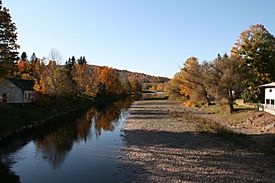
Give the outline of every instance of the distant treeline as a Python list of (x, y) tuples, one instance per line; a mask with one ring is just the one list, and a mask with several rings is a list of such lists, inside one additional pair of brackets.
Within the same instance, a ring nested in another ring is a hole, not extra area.
[(115, 69), (105, 66), (89, 65), (86, 60), (85, 56), (82, 56), (77, 59), (73, 56), (68, 59), (64, 65), (58, 64), (58, 58), (60, 58), (60, 53), (56, 50), (51, 50), (49, 59), (43, 58), (39, 60), (34, 53), (28, 60), (27, 54), (23, 52), (20, 59), (17, 63), (17, 70), (13, 71), (13, 76), (22, 79), (31, 79), (36, 81), (34, 88), (39, 97), (38, 98), (44, 103), (46, 102), (42, 99), (46, 96), (68, 98), (77, 97), (108, 97), (124, 95), (128, 95), (134, 93), (142, 92), (142, 82), (162, 83), (168, 81), (168, 78), (160, 77), (156, 77), (140, 73), (133, 73), (129, 71)]

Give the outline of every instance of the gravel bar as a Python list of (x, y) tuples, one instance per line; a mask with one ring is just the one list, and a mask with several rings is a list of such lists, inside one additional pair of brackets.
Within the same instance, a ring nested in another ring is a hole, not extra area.
[(159, 183), (163, 182), (167, 183), (192, 182), (275, 182), (275, 170), (274, 155), (257, 151), (252, 148), (243, 147), (212, 132), (207, 132), (197, 127), (203, 124), (211, 123), (211, 119), (207, 118), (204, 119), (198, 115), (201, 111), (192, 110), (182, 106), (178, 103), (165, 100), (143, 100), (134, 102), (130, 109), (124, 129), (126, 144), (123, 149), (128, 157), (123, 159), (125, 166), (129, 171), (129, 179), (125, 180), (127, 182), (155, 182)]

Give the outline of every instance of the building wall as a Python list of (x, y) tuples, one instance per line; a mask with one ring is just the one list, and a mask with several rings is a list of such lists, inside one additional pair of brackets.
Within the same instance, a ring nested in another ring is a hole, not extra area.
[(275, 101), (275, 88), (265, 88), (265, 99), (274, 99)]
[(3, 95), (4, 94), (8, 95), (7, 96), (6, 99), (7, 99), (6, 103), (22, 103), (24, 102), (23, 97), (23, 91), (15, 85), (8, 80), (3, 80), (1, 81), (0, 82), (0, 100), (2, 103)]
[(34, 98), (34, 92), (32, 91), (24, 91), (24, 103), (29, 103), (33, 102)]

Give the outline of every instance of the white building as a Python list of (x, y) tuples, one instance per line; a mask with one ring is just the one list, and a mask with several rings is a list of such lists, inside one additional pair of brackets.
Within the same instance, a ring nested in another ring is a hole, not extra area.
[(34, 81), (32, 80), (28, 80), (16, 79), (6, 78), (8, 79), (4, 79), (0, 80), (0, 103), (10, 103), (10, 104), (14, 103), (20, 104), (29, 103), (33, 102), (34, 98), (34, 90), (33, 92)]
[(271, 82), (273, 83), (264, 84), (266, 85), (262, 85), (259, 87), (265, 88), (265, 100), (263, 105), (260, 109), (261, 111), (265, 111), (270, 113), (275, 114), (275, 82)]

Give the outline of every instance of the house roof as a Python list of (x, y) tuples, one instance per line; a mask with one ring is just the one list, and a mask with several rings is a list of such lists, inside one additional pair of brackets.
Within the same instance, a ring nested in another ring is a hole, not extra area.
[(30, 80), (16, 79), (10, 79), (12, 78), (8, 79), (8, 80), (18, 87), (24, 90), (33, 90), (34, 84), (34, 80)]
[(275, 82), (271, 82), (273, 83), (263, 84), (265, 85), (261, 85), (258, 87), (265, 87), (266, 88), (275, 87)]

